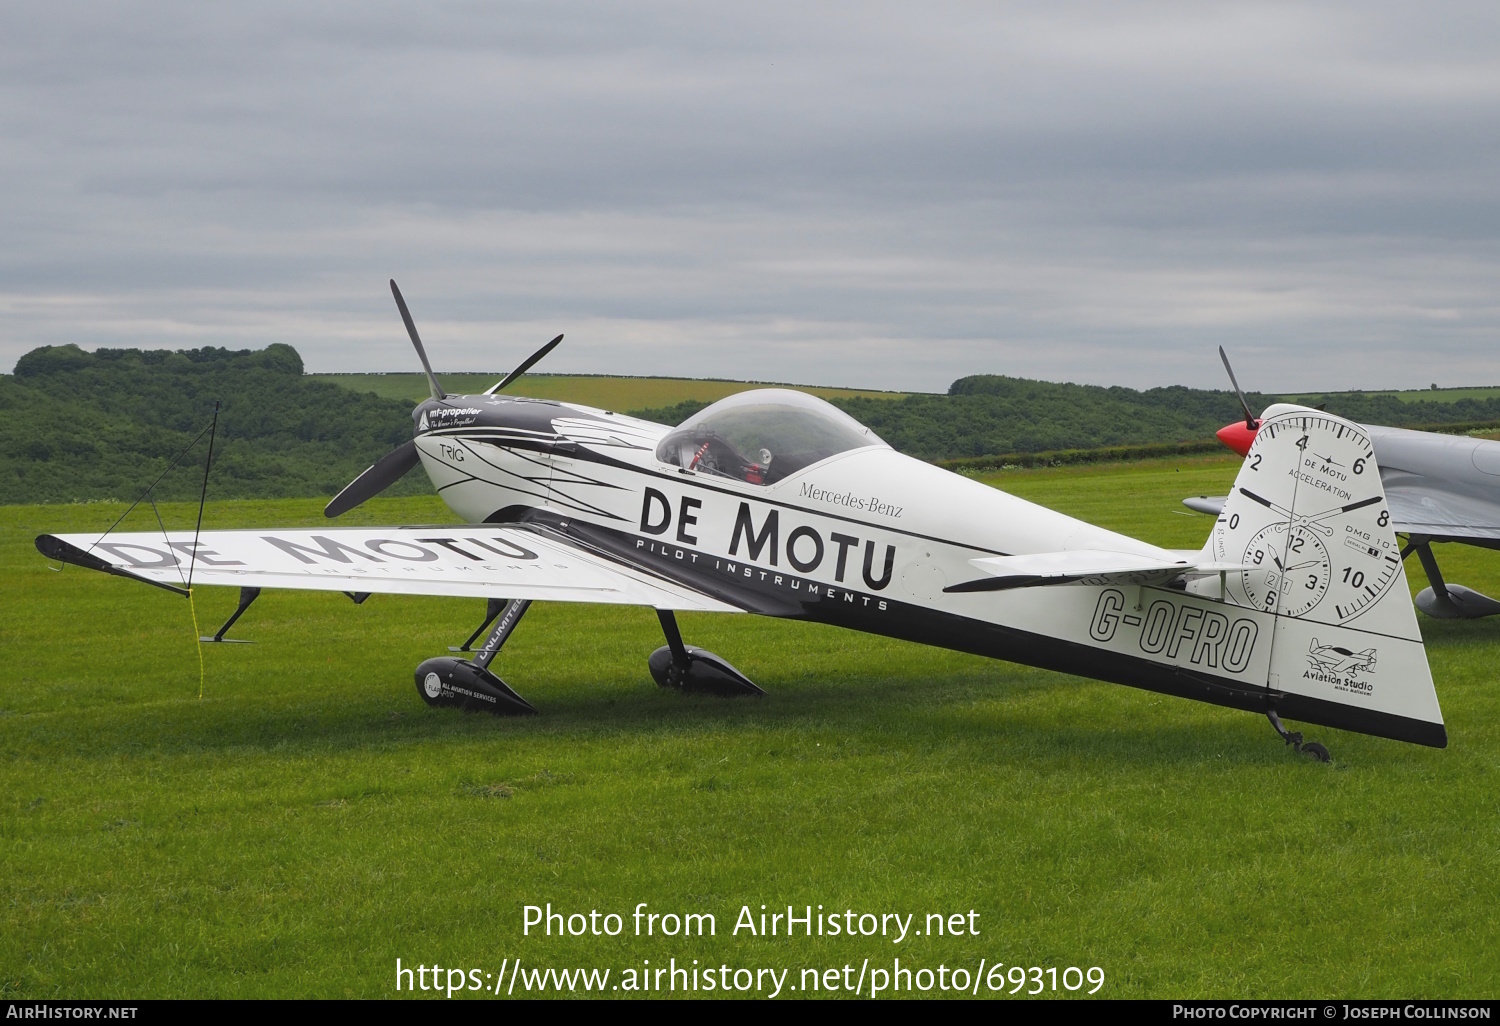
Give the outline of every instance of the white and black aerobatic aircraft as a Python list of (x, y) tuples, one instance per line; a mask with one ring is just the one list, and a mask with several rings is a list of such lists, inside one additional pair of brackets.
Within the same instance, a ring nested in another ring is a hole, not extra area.
[(668, 643), (649, 656), (650, 672), (661, 686), (728, 694), (760, 694), (758, 687), (721, 658), (683, 643), (673, 612), (696, 610), (808, 620), (1018, 662), (1268, 715), (1284, 739), (1322, 760), (1328, 752), (1282, 726), (1282, 717), (1442, 748), (1447, 739), (1369, 434), (1349, 421), (1308, 408), (1282, 404), (1268, 409), (1234, 487), (1201, 551), (1168, 550), (1077, 520), (896, 452), (862, 424), (818, 398), (783, 388), (748, 391), (717, 402), (674, 428), (578, 405), (497, 394), (557, 340), (483, 395), (446, 395), (434, 375), (395, 283), (396, 300), (428, 376), (433, 396), (414, 409), (415, 435), (356, 479), (326, 509), (333, 518), (385, 488), (419, 462), (464, 526), (211, 531), (40, 536), (36, 546), (47, 557), (178, 590), (186, 580), (241, 587), (240, 607), (217, 639), (263, 588), (475, 597), (489, 599), (488, 634), (471, 659), (438, 656), (416, 668), (416, 689), (428, 704), (515, 714), (535, 711), (490, 669), (491, 661), (533, 600), (649, 605), (657, 611)]

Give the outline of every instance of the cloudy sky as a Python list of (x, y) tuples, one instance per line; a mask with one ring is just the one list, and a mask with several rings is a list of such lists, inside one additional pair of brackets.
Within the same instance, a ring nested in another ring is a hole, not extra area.
[(988, 372), (1107, 384), (1223, 386), (1214, 346), (1228, 346), (1245, 385), (1263, 389), (1500, 384), (1500, 14), (1493, 4), (917, 3), (783, 4), (563, 3), (9, 3), (0, 8), (0, 368), (37, 344), (167, 346), (295, 344), (311, 370), (415, 370), (385, 279), (399, 280), (439, 369), (502, 369), (560, 331), (569, 338), (539, 370), (671, 374), (940, 390), (960, 374)]

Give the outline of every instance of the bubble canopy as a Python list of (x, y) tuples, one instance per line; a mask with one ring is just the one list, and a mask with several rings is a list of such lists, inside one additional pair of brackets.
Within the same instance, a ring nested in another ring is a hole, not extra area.
[(829, 403), (807, 394), (785, 389), (763, 389), (744, 392), (722, 399), (689, 418), (663, 438), (657, 449), (658, 460), (674, 466), (756, 484), (772, 484), (833, 455), (859, 448), (887, 445), (875, 433)]

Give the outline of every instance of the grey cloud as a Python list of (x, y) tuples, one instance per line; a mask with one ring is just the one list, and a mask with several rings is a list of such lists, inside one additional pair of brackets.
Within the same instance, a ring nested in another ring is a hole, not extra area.
[(1500, 68), (1496, 17), (1486, 5), (758, 5), (736, 9), (680, 4), (182, 5), (8, 5), (0, 14), (0, 229), (0, 363), (42, 343), (166, 345), (294, 343), (315, 369), (409, 369), (412, 364), (383, 282), (398, 277), (442, 366), (498, 369), (560, 329), (570, 336), (544, 369), (720, 375), (939, 389), (961, 373), (1004, 372), (1107, 383), (1221, 385), (1214, 346), (1223, 343), (1256, 362), (1254, 387), (1367, 387), (1500, 379), (1494, 361)]

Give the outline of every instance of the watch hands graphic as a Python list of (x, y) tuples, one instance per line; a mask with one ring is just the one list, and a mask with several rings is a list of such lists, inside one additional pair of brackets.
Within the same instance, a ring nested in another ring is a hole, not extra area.
[(1298, 413), (1278, 417), (1263, 424), (1257, 444), (1265, 446), (1294, 444), (1301, 454), (1298, 467), (1291, 475), (1259, 477), (1261, 462), (1252, 451), (1235, 491), (1253, 504), (1222, 522), (1221, 558), (1238, 555), (1247, 568), (1237, 576), (1246, 602), (1258, 608), (1288, 616), (1304, 616), (1317, 608), (1318, 618), (1341, 624), (1369, 609), (1400, 576), (1401, 562), (1383, 494), (1368, 494), (1380, 486), (1368, 437), (1322, 415)]
[[(1241, 583), (1249, 600), (1258, 607), (1291, 616), (1300, 616), (1314, 608), (1326, 596), (1332, 575), (1328, 550), (1317, 535), (1299, 526), (1276, 523), (1265, 527), (1253, 535), (1245, 550), (1242, 562), (1259, 567), (1265, 563), (1266, 570), (1241, 572)], [(1310, 557), (1288, 567), (1279, 556), (1282, 551), (1291, 556)]]

